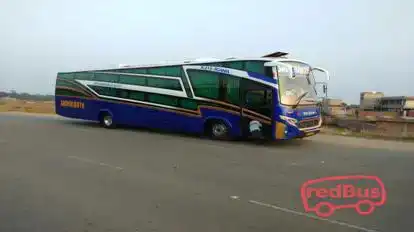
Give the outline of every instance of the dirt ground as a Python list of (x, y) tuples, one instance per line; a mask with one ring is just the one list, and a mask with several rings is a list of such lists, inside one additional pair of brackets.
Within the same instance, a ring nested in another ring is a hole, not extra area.
[(29, 101), (13, 99), (0, 99), (0, 112), (19, 112), (30, 113), (51, 114), (55, 114), (54, 101), (43, 102), (37, 101)]
[[(54, 101), (43, 102), (37, 101), (28, 101), (13, 99), (0, 99), (0, 112), (9, 112), (28, 113), (40, 115), (43, 114), (51, 115), (55, 114), (55, 108)], [(373, 135), (369, 134), (353, 133), (347, 130), (340, 130), (336, 128), (324, 127), (322, 130), (322, 134), (331, 135), (340, 135), (350, 137), (361, 137), (375, 139), (400, 140), (407, 140), (413, 143), (414, 138), (404, 138), (404, 139), (386, 136)]]

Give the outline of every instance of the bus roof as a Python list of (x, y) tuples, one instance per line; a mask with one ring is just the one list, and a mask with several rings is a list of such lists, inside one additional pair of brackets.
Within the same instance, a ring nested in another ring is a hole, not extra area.
[(247, 58), (237, 58), (231, 57), (226, 59), (208, 58), (199, 58), (194, 60), (190, 60), (178, 62), (161, 62), (157, 64), (130, 65), (122, 64), (117, 68), (97, 69), (93, 69), (63, 72), (58, 73), (66, 73), (87, 72), (104, 71), (115, 70), (119, 70), (135, 68), (143, 68), (166, 67), (170, 66), (191, 65), (196, 65), (214, 63), (222, 62), (247, 61), (272, 61), (276, 59), (282, 59), (288, 57), (284, 57), (289, 53), (279, 52), (273, 52), (275, 53), (268, 54), (262, 57)]

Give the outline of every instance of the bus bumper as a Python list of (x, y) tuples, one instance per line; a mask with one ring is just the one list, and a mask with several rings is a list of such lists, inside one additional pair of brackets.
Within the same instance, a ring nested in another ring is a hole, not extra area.
[(301, 131), (301, 133), (298, 137), (297, 135), (297, 138), (302, 138), (312, 136), (318, 134), (320, 132), (320, 128), (318, 128), (318, 129), (310, 131)]
[(275, 132), (274, 136), (275, 140), (289, 140), (299, 138), (303, 138), (312, 136), (318, 134), (320, 131), (321, 127), (315, 128), (310, 129), (312, 130), (300, 130), (299, 128), (280, 122), (276, 122), (275, 125)]

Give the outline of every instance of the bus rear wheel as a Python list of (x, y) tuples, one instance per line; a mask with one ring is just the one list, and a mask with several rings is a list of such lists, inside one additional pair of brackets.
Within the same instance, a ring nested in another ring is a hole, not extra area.
[(220, 120), (212, 120), (207, 123), (206, 132), (209, 136), (211, 138), (217, 140), (225, 140), (229, 139), (229, 128), (227, 124)]
[(115, 127), (115, 125), (113, 121), (113, 117), (108, 113), (104, 112), (105, 113), (101, 113), (99, 119), (100, 117), (100, 124), (105, 128), (106, 128), (110, 129)]

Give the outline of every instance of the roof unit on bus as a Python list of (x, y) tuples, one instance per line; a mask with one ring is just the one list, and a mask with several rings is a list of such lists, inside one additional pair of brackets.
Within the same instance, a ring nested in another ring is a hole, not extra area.
[(131, 65), (123, 64), (119, 64), (118, 66), (119, 68), (123, 68), (134, 67)]
[(193, 61), (198, 62), (207, 62), (216, 61), (220, 61), (223, 59), (213, 58), (198, 58)]
[(289, 53), (277, 51), (278, 52), (275, 52), (262, 56), (264, 58), (279, 58), (286, 57)]

